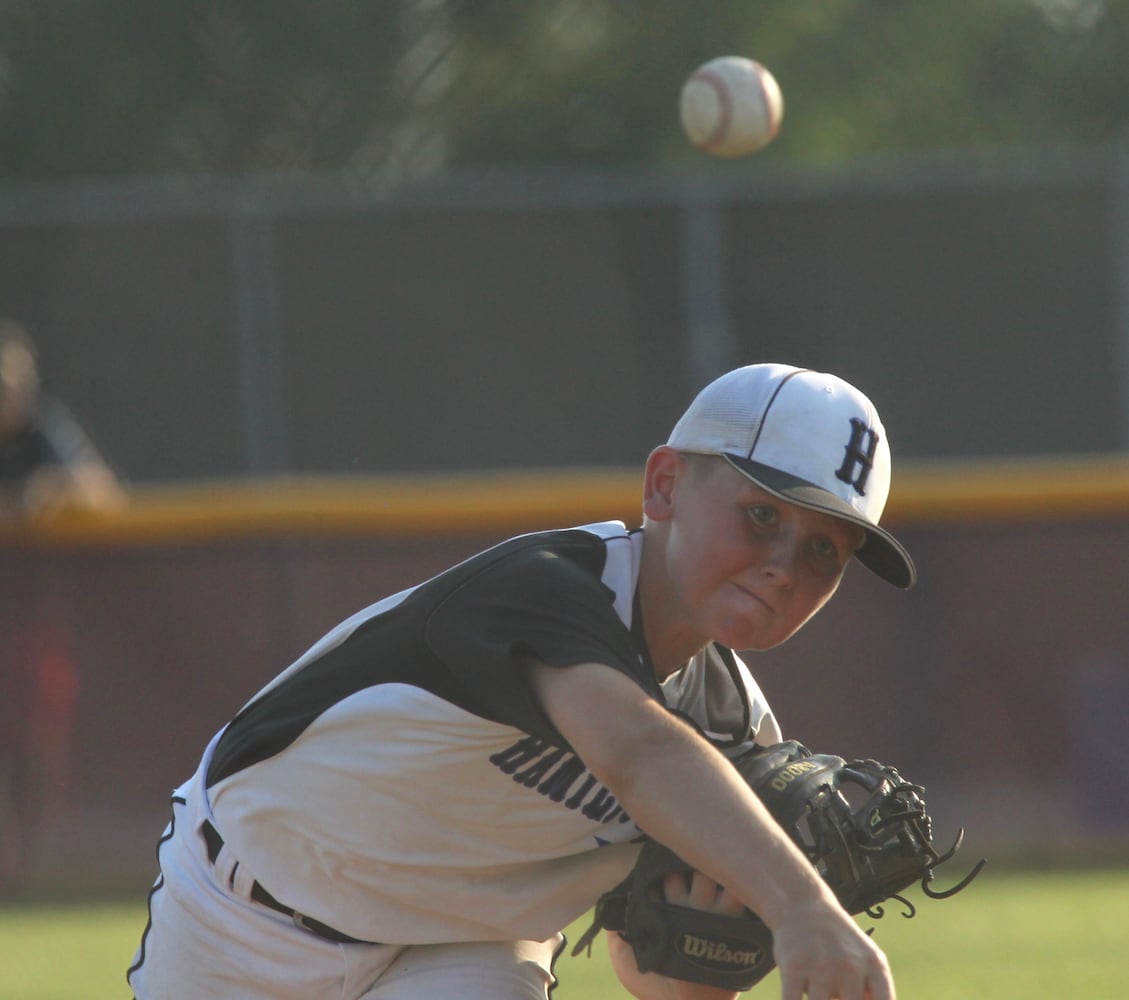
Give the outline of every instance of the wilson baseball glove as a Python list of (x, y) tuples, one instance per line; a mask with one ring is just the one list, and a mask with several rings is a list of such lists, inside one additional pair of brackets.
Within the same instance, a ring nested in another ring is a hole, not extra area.
[[(921, 787), (905, 780), (896, 769), (872, 760), (846, 761), (839, 756), (815, 754), (793, 740), (766, 747), (755, 747), (732, 760), (734, 765), (819, 872), (848, 912), (881, 918), (883, 901), (894, 899), (903, 905), (905, 917), (913, 917), (916, 908), (900, 893), (918, 881), (927, 897), (946, 898), (966, 887), (983, 867), (982, 859), (960, 883), (942, 892), (932, 888), (934, 869), (957, 853), (964, 831), (943, 855), (936, 850)], [(693, 869), (669, 849), (648, 839), (628, 879), (598, 900), (594, 922), (572, 951), (574, 955), (589, 947), (600, 929), (621, 932), (633, 948), (639, 970), (738, 991), (754, 986), (774, 968), (771, 930), (753, 913), (732, 917), (666, 903), (661, 885), (668, 872), (690, 873)]]

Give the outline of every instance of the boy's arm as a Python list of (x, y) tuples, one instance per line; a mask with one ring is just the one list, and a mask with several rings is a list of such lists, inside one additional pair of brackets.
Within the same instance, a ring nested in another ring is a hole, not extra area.
[(774, 955), (781, 974), (781, 1000), (894, 1000), (894, 988), (884, 955), (840, 906), (830, 889), (724, 756), (687, 725), (647, 695), (632, 679), (599, 663), (560, 668), (530, 665), (531, 683), (547, 715), (596, 777), (610, 789), (640, 828), (728, 890), (764, 920), (774, 934)]

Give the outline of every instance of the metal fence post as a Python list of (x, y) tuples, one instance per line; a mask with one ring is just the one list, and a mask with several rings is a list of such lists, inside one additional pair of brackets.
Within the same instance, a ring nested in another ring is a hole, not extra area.
[(734, 349), (726, 292), (726, 262), (722, 203), (716, 192), (694, 184), (687, 189), (682, 206), (683, 296), (683, 314), (689, 364), (690, 390), (695, 392), (731, 367)]
[(230, 263), (232, 274), (232, 297), (241, 439), (246, 472), (252, 476), (288, 471), (291, 458), (289, 437), (285, 321), (277, 270), (274, 216), (241, 205), (235, 207), (230, 224)]
[(1111, 204), (1110, 254), (1114, 285), (1118, 375), (1118, 443), (1121, 450), (1129, 452), (1129, 130), (1118, 141), (1113, 158)]

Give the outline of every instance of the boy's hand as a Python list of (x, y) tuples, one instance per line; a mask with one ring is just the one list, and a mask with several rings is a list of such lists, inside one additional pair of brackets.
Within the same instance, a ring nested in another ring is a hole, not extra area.
[(745, 910), (744, 904), (735, 896), (701, 872), (695, 871), (688, 877), (682, 872), (671, 872), (663, 878), (663, 890), (666, 903), (734, 917), (741, 915)]
[(740, 994), (729, 990), (667, 977), (655, 972), (645, 973), (639, 972), (632, 947), (619, 932), (609, 931), (606, 935), (612, 967), (624, 988), (638, 1000), (735, 1000)]
[(812, 907), (798, 906), (774, 928), (774, 952), (781, 979), (781, 1000), (895, 1000), (895, 988), (886, 958), (878, 947), (840, 907), (821, 905)]

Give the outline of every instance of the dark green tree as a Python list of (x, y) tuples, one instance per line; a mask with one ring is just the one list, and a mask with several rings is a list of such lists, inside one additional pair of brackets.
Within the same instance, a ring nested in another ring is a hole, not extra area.
[(1107, 142), (1123, 136), (1129, 116), (1129, 0), (946, 0), (945, 4), (892, 0), (719, 0), (697, 5), (675, 0), (0, 0), (0, 177), (23, 179), (154, 173), (343, 170), (369, 176), (425, 173), (444, 166), (549, 163), (652, 164), (696, 157), (678, 131), (676, 108), (680, 83), (697, 64), (718, 54), (741, 53), (764, 61), (779, 79), (787, 105), (784, 131), (764, 156), (818, 164), (860, 155)]

